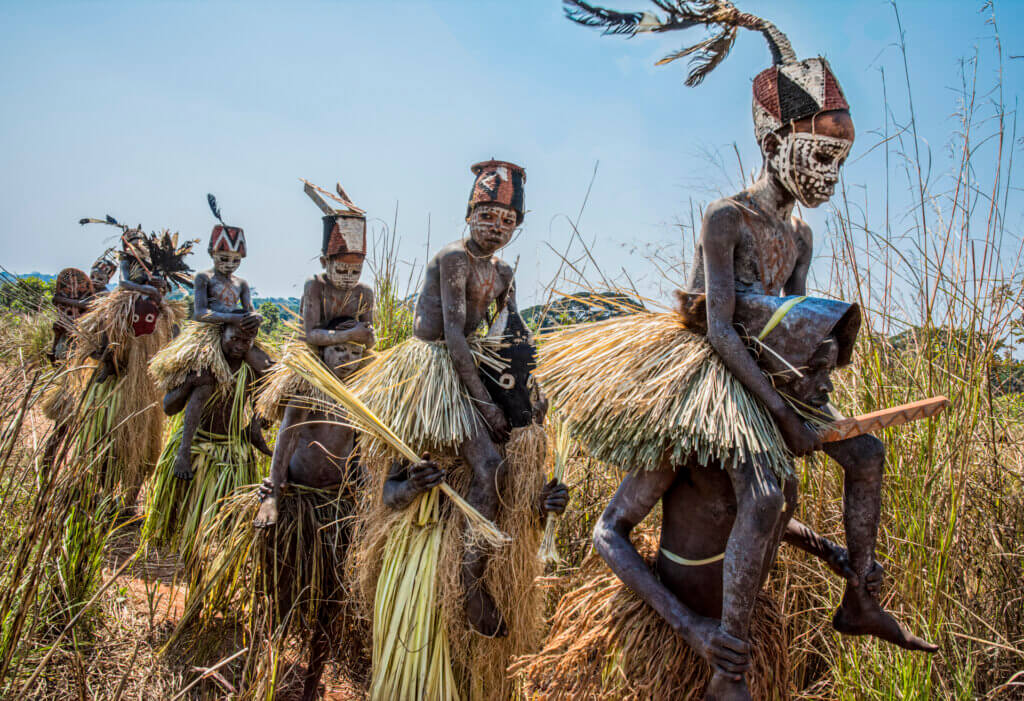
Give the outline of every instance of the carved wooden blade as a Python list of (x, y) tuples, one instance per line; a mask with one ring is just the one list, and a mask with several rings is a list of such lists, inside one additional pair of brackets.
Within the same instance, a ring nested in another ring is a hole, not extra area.
[(310, 182), (303, 180), (304, 184), (304, 191), (316, 205), (324, 214), (329, 216), (335, 214), (335, 210), (327, 204), (325, 200), (319, 195), (316, 188)]
[(849, 418), (840, 419), (821, 433), (822, 441), (826, 443), (842, 440), (900, 425), (910, 422), (931, 417), (941, 412), (951, 404), (945, 396), (938, 396)]

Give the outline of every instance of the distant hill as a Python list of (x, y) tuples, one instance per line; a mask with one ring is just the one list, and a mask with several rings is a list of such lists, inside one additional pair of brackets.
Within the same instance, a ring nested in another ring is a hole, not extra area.
[(571, 324), (599, 321), (645, 309), (641, 302), (621, 293), (579, 292), (572, 295), (572, 298), (562, 297), (553, 301), (545, 312), (544, 305), (536, 305), (523, 310), (521, 314), (526, 322), (532, 327), (541, 329)]

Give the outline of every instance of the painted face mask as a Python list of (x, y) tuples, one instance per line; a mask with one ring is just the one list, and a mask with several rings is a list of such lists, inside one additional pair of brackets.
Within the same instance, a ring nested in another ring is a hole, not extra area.
[(221, 251), (212, 253), (212, 257), (215, 270), (222, 275), (229, 276), (239, 268), (242, 257), (241, 254), (236, 252), (230, 252)]
[(348, 288), (352, 287), (358, 283), (363, 265), (363, 262), (346, 262), (336, 257), (328, 259), (326, 269), (327, 277), (334, 286), (341, 288)]
[(489, 205), (478, 205), (473, 211), (469, 221), (471, 238), (482, 248), (486, 250), (495, 251), (508, 244), (517, 225), (517, 212), (504, 207)]
[(779, 148), (773, 156), (769, 157), (769, 164), (777, 174), (784, 187), (803, 205), (813, 208), (827, 202), (833, 193), (835, 185), (838, 181), (840, 168), (852, 148), (852, 142), (845, 139), (804, 132), (791, 132), (781, 139)]

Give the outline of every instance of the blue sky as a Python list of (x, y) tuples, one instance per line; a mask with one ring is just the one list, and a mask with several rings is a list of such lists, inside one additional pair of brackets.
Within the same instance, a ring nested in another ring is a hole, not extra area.
[[(750, 118), (750, 79), (770, 62), (761, 36), (743, 32), (727, 61), (696, 90), (684, 87), (685, 65), (653, 66), (662, 55), (700, 37), (701, 31), (624, 39), (603, 36), (565, 21), (558, 0), (443, 2), (20, 2), (5, 0), (0, 7), (5, 39), (0, 48), (0, 265), (18, 272), (89, 266), (112, 232), (104, 227), (79, 227), (78, 217), (106, 215), (203, 239), (192, 267), (209, 267), (205, 247), (212, 221), (204, 194), (216, 193), (226, 220), (246, 228), (250, 253), (240, 271), (262, 295), (299, 295), (303, 278), (319, 269), (320, 213), (302, 192), (299, 176), (327, 186), (338, 180), (375, 221), (392, 223), (397, 206), (401, 257), (409, 265), (461, 234), (472, 163), (494, 156), (526, 166), (529, 216), (506, 257), (519, 260), (520, 296), (534, 302), (560, 266), (552, 247), (564, 250), (597, 161), (601, 163), (579, 227), (603, 270), (614, 275), (624, 269), (646, 294), (661, 295), (667, 290), (644, 257), (652, 246), (679, 256), (684, 237), (677, 226), (696, 205), (728, 190), (737, 173), (734, 141), (747, 171), (758, 165)], [(859, 134), (845, 178), (872, 188), (879, 182), (877, 152), (859, 159), (877, 140), (883, 112), (879, 69), (885, 67), (894, 111), (907, 114), (892, 7), (877, 0), (747, 0), (739, 6), (769, 18), (788, 34), (799, 56), (827, 55), (849, 99)], [(899, 4), (907, 39), (909, 67), (920, 130), (939, 167), (955, 119), (958, 60), (980, 51), (979, 85), (988, 87), (995, 77), (991, 35), (981, 3), (964, 0), (905, 0)], [(1024, 3), (1003, 0), (995, 5), (1006, 56), (1024, 54)], [(1019, 96), (1024, 60), (1006, 60), (1004, 89), (1009, 105)], [(814, 210), (807, 217), (820, 230), (825, 213)], [(627, 0), (611, 7), (644, 8), (645, 3)]]

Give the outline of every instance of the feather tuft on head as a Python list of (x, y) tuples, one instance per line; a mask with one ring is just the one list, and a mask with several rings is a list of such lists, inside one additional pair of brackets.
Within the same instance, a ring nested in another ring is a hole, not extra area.
[(659, 66), (689, 55), (691, 67), (686, 80), (688, 86), (696, 86), (728, 56), (740, 28), (759, 32), (766, 38), (775, 65), (797, 62), (797, 58), (787, 37), (772, 23), (749, 13), (742, 12), (729, 0), (650, 0), (665, 15), (664, 19), (652, 13), (624, 13), (590, 5), (582, 0), (563, 0), (566, 17), (572, 21), (587, 27), (603, 28), (603, 34), (620, 34), (632, 36), (642, 32), (662, 32), (687, 29), (697, 26), (714, 27), (716, 33), (698, 43), (668, 55), (657, 62)]
[(224, 226), (227, 227), (223, 220), (215, 197), (212, 193), (208, 193), (207, 198), (208, 203), (211, 210), (216, 219)]

